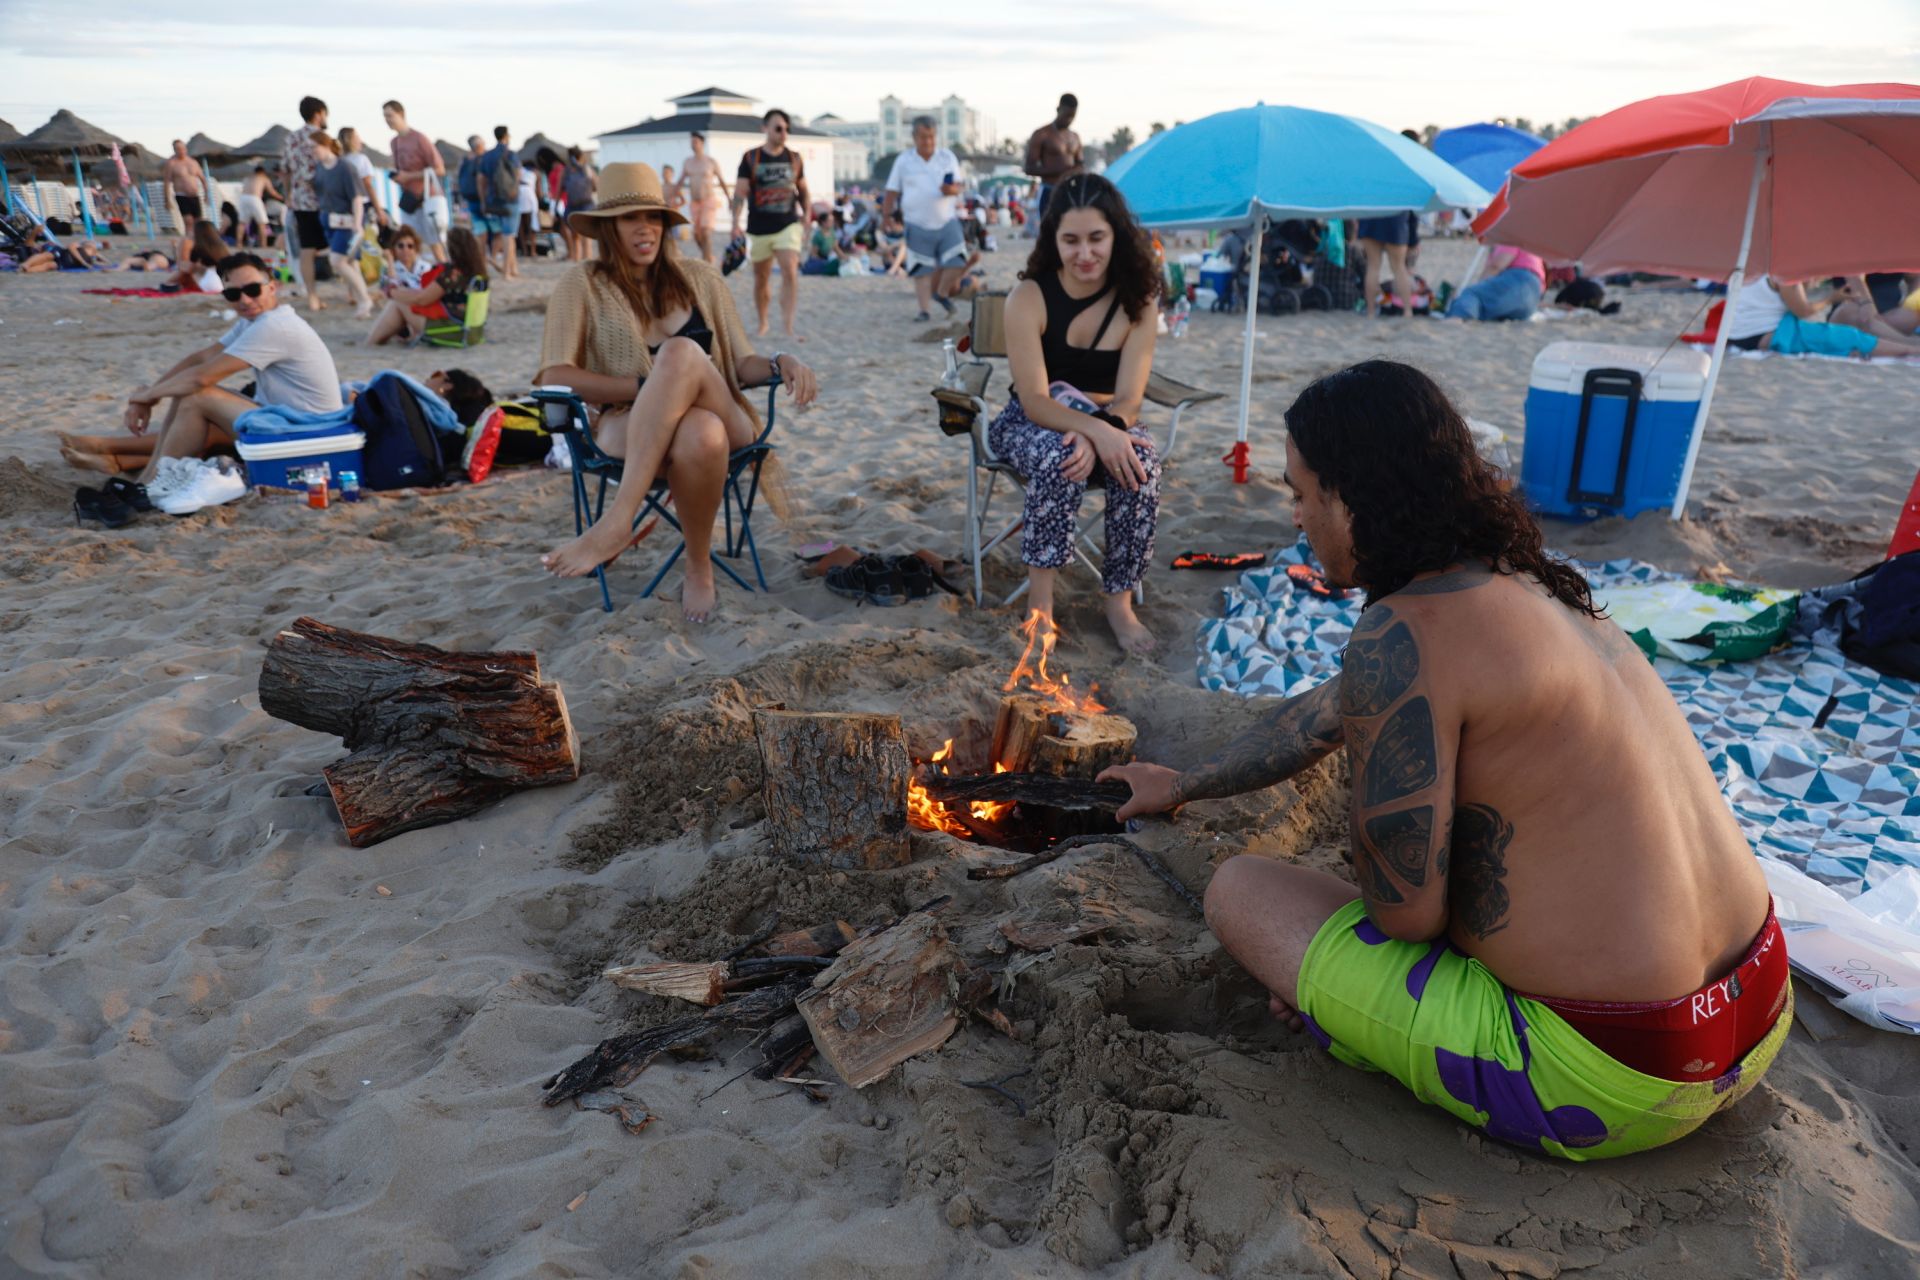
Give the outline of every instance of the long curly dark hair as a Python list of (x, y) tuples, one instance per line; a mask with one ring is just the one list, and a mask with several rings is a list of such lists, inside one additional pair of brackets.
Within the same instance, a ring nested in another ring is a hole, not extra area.
[(1357, 577), (1371, 601), (1405, 587), (1415, 575), (1465, 561), (1482, 560), (1499, 573), (1529, 575), (1570, 608), (1597, 618), (1605, 615), (1594, 604), (1588, 582), (1576, 568), (1544, 552), (1541, 529), (1523, 501), (1477, 453), (1465, 420), (1434, 381), (1415, 367), (1391, 361), (1370, 360), (1325, 376), (1304, 389), (1284, 415), (1289, 437), (1320, 483), (1339, 496), (1351, 514)]
[(1083, 173), (1071, 176), (1052, 188), (1030, 257), (1019, 278), (1032, 279), (1061, 271), (1064, 265), (1057, 243), (1058, 228), (1066, 211), (1091, 207), (1102, 214), (1113, 231), (1113, 247), (1108, 266), (1108, 276), (1130, 321), (1138, 320), (1148, 307), (1156, 303), (1162, 291), (1162, 275), (1156, 264), (1148, 235), (1133, 216), (1117, 186), (1100, 175)]

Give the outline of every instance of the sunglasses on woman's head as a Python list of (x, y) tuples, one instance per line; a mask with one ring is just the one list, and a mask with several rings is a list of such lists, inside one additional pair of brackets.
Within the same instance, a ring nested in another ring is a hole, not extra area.
[(264, 283), (256, 281), (242, 286), (229, 286), (222, 289), (222, 295), (228, 302), (236, 302), (243, 297), (256, 298), (260, 297), (264, 288)]

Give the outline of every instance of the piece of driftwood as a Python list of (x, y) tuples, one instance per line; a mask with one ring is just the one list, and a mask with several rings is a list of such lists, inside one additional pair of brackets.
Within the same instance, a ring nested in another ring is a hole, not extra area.
[(905, 803), (911, 768), (897, 715), (808, 713), (759, 709), (753, 716), (763, 767), (763, 796), (776, 852), (800, 863), (841, 869), (874, 870), (905, 865), (912, 855)]
[(967, 875), (971, 880), (984, 880), (1010, 878), (1054, 861), (1074, 849), (1093, 845), (1119, 842), (1120, 836), (1102, 833), (1072, 836), (1062, 839), (1040, 852), (1019, 860), (985, 864), (969, 868)]
[(1131, 787), (1121, 782), (1098, 783), (1046, 774), (1008, 772), (999, 774), (950, 777), (935, 775), (922, 779), (931, 797), (951, 805), (977, 801), (1002, 802), (1010, 801), (1060, 810), (1086, 810), (1114, 812), (1131, 797)]
[(725, 996), (725, 984), (732, 975), (725, 961), (698, 963), (668, 963), (613, 967), (604, 971), (604, 976), (616, 985), (625, 989), (682, 1000), (708, 1007), (718, 1005)]
[(1036, 695), (1016, 693), (1003, 698), (998, 709), (990, 757), (1009, 772), (1090, 779), (1107, 766), (1131, 761), (1137, 736), (1135, 726), (1123, 717), (1106, 713), (1062, 712), (1052, 702)]
[(795, 998), (809, 987), (810, 975), (791, 975), (779, 983), (753, 990), (688, 1017), (602, 1040), (593, 1051), (543, 1083), (545, 1105), (555, 1105), (596, 1089), (624, 1087), (662, 1053), (689, 1048), (722, 1031), (768, 1027), (793, 1013)]
[(857, 935), (848, 922), (836, 920), (813, 928), (774, 935), (763, 942), (756, 949), (770, 955), (797, 956), (833, 956)]
[(958, 1027), (962, 1010), (958, 996), (966, 975), (964, 964), (949, 946), (945, 930), (930, 914), (915, 913), (884, 932), (847, 944), (832, 968), (816, 977), (813, 988), (796, 1002), (822, 1055), (848, 1085), (858, 1089), (882, 1078), (900, 1062), (941, 1045)]
[(1045, 951), (1072, 941), (1102, 932), (1112, 927), (1114, 920), (1090, 921), (1086, 920), (1063, 922), (1008, 920), (1000, 924), (999, 931), (1014, 946), (1027, 951)]
[(540, 679), (538, 660), (532, 653), (457, 653), (338, 628), (304, 616), (270, 642), (259, 680), (260, 705), (269, 715), (341, 738), (350, 754), (324, 770), (325, 781), (352, 846), (365, 847), (398, 833), (467, 816), (515, 790), (573, 781), (579, 776), (578, 744), (559, 685)]

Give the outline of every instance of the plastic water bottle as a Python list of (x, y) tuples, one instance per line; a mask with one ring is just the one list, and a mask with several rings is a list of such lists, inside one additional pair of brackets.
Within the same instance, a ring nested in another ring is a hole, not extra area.
[(1170, 336), (1176, 339), (1184, 338), (1187, 334), (1189, 319), (1191, 312), (1191, 304), (1183, 293), (1177, 300), (1173, 312), (1173, 320), (1170, 331)]
[(949, 388), (958, 386), (960, 381), (958, 369), (957, 342), (952, 338), (948, 338), (943, 341), (944, 372), (942, 378), (942, 385)]

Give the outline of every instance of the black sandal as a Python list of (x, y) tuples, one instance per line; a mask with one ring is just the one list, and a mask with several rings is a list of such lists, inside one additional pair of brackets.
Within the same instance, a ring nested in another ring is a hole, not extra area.
[(892, 566), (900, 578), (907, 600), (919, 600), (930, 596), (936, 588), (936, 578), (931, 568), (925, 561), (914, 555), (901, 555), (893, 558)]
[(120, 529), (133, 521), (134, 511), (114, 495), (89, 487), (83, 487), (77, 491), (73, 504), (77, 526), (90, 521), (109, 529)]
[(907, 591), (899, 570), (879, 556), (869, 555), (854, 563), (833, 568), (824, 576), (828, 588), (839, 595), (884, 607), (892, 607), (907, 603)]

